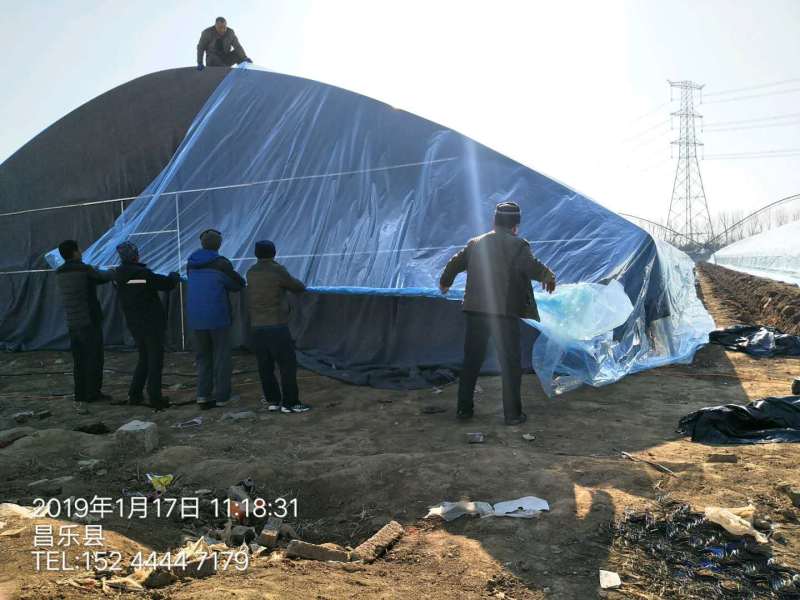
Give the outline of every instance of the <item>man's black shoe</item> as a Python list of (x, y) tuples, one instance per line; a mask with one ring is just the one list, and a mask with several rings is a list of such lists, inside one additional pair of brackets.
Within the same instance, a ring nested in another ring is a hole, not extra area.
[(129, 396), (128, 399), (128, 404), (133, 405), (140, 405), (144, 403), (144, 398), (141, 396)]
[(527, 420), (527, 415), (521, 412), (519, 417), (512, 419), (506, 419), (505, 422), (506, 425), (511, 426), (519, 425), (525, 423)]
[(97, 395), (96, 401), (105, 402), (110, 402), (114, 399), (111, 395), (100, 392), (98, 396)]
[(198, 408), (201, 410), (208, 410), (216, 407), (217, 406), (216, 402), (211, 401), (213, 402), (208, 402), (198, 403)]
[(151, 407), (156, 410), (164, 410), (170, 407), (170, 399), (166, 396), (162, 396), (161, 398), (155, 401), (151, 399), (150, 404)]
[(458, 411), (457, 414), (457, 419), (461, 421), (464, 421), (472, 419), (474, 415), (474, 414), (471, 410), (470, 412)]

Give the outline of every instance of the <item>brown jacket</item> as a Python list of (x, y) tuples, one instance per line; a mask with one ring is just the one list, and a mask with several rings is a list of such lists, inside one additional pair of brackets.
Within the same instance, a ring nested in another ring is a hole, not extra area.
[(299, 293), (304, 292), (306, 288), (304, 284), (290, 275), (284, 266), (271, 259), (259, 259), (257, 263), (247, 271), (247, 289), (249, 314), (252, 327), (262, 327), (288, 324), (290, 308), (287, 295), (288, 291)]
[(469, 241), (466, 247), (451, 258), (440, 277), (440, 284), (444, 287), (450, 287), (458, 273), (467, 271), (467, 280), (463, 305), (463, 311), (517, 317), (540, 319), (531, 285), (531, 280), (544, 282), (554, 277), (553, 273), (542, 263), (533, 256), (528, 242), (505, 231), (499, 230), (484, 234)]

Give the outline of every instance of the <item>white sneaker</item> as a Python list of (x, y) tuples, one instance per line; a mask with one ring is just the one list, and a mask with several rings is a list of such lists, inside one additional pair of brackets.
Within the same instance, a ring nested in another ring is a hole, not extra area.
[(276, 404), (269, 404), (265, 397), (262, 396), (260, 399), (260, 402), (264, 410), (271, 412), (276, 412), (280, 410), (280, 405)]
[(312, 407), (311, 406), (302, 404), (303, 403), (299, 403), (289, 407), (284, 407), (286, 406), (281, 407), (281, 412), (285, 414), (298, 413), (302, 413), (310, 411)]

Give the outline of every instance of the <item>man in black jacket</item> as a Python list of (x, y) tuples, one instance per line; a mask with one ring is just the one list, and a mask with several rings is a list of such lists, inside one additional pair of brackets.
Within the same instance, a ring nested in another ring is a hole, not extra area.
[(233, 29), (227, 27), (226, 20), (222, 17), (217, 17), (214, 25), (203, 30), (197, 46), (197, 70), (204, 70), (203, 59), (205, 53), (206, 65), (212, 67), (229, 67), (242, 62), (252, 62), (247, 56)]
[(463, 366), (459, 379), (458, 402), (458, 418), (467, 420), (473, 416), (473, 399), (474, 389), (486, 352), (489, 337), (493, 337), (502, 372), (503, 402), (506, 425), (523, 424), (528, 417), (522, 412), (521, 399), (520, 318), (540, 319), (530, 281), (539, 280), (551, 294), (557, 285), (554, 273), (533, 256), (528, 242), (518, 237), (518, 228), (521, 217), (520, 207), (515, 202), (504, 202), (496, 206), (494, 230), (471, 240), (466, 246), (450, 259), (440, 278), (440, 289), (443, 294), (449, 290), (458, 274), (467, 270), (467, 278), (463, 306), (466, 317), (466, 334)]
[(169, 404), (161, 389), (164, 349), (164, 337), (167, 321), (166, 313), (158, 292), (173, 290), (180, 281), (178, 273), (174, 272), (166, 276), (156, 274), (139, 261), (139, 250), (132, 242), (124, 242), (116, 247), (122, 263), (116, 270), (115, 281), (119, 293), (119, 297), (128, 327), (135, 341), (138, 352), (138, 361), (129, 389), (128, 400), (130, 404), (140, 404), (144, 401), (143, 394), (146, 382), (150, 405), (154, 408), (159, 409), (166, 408)]
[(56, 278), (65, 311), (70, 340), (70, 346), (73, 357), (74, 398), (78, 412), (87, 413), (86, 403), (101, 400), (111, 400), (110, 396), (102, 393), (104, 357), (102, 326), (102, 311), (96, 295), (96, 287), (112, 280), (114, 275), (113, 271), (102, 271), (82, 262), (82, 255), (75, 240), (67, 240), (58, 245), (59, 252), (65, 263), (56, 270)]

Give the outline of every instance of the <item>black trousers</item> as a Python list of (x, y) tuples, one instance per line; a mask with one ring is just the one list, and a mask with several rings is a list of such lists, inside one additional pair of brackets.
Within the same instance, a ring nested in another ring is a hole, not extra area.
[(240, 54), (234, 50), (221, 54), (214, 52), (206, 52), (206, 62), (207, 66), (221, 67), (225, 66), (229, 67), (239, 63), (243, 60), (244, 57), (239, 55)]
[(90, 325), (70, 332), (70, 347), (73, 359), (74, 397), (76, 402), (92, 402), (98, 400), (101, 392), (103, 380), (104, 354), (102, 329), (100, 325)]
[(142, 398), (144, 389), (146, 384), (150, 402), (157, 403), (162, 399), (162, 377), (164, 353), (164, 331), (131, 331), (138, 349), (138, 360), (129, 389), (129, 398), (135, 399)]
[[(299, 395), (296, 375), (297, 371), (297, 362), (294, 344), (288, 326), (272, 326), (270, 327), (254, 327), (251, 332), (251, 345), (256, 354), (264, 398), (268, 404), (282, 405), (288, 407), (299, 403)], [(280, 387), (275, 375), (275, 367), (277, 363), (280, 374)]]
[(502, 394), (505, 419), (515, 419), (521, 415), (521, 384), (522, 372), (520, 350), (520, 323), (519, 318), (490, 315), (479, 313), (466, 313), (466, 331), (463, 367), (459, 379), (458, 402), (458, 412), (464, 414), (472, 414), (474, 389), (485, 357), (489, 338), (493, 337), (502, 375)]

